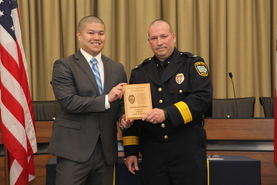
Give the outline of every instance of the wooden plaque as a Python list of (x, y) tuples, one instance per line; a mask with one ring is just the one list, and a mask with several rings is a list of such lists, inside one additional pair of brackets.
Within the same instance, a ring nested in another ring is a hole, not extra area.
[(150, 86), (149, 82), (144, 84), (135, 84), (125, 85), (124, 88), (125, 93), (124, 94), (124, 99), (125, 115), (127, 120), (135, 120), (142, 119), (143, 116), (152, 109), (152, 98), (151, 93)]

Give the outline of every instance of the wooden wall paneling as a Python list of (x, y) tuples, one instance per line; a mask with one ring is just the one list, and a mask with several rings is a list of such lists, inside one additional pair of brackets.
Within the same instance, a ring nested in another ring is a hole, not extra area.
[(207, 132), (207, 136), (209, 140), (273, 140), (274, 138), (274, 128), (273, 119), (262, 119), (256, 118), (254, 119), (205, 119), (205, 124), (204, 128), (205, 128)]

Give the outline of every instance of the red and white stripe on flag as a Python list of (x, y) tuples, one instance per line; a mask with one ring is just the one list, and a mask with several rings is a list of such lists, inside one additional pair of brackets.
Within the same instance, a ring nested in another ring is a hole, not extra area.
[(9, 163), (10, 185), (27, 185), (35, 176), (34, 160), (33, 155), (37, 150), (33, 108), (29, 88), (28, 80), (27, 65), (22, 43), (18, 9), (17, 2), (16, 0), (0, 0), (0, 95), (1, 102), (0, 100), (1, 122), (2, 140), (8, 151)]

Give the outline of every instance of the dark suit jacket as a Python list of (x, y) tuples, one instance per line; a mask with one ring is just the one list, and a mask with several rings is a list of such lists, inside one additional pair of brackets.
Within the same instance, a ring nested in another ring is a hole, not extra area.
[[(116, 122), (123, 113), (124, 105), (122, 100), (118, 100), (109, 104), (111, 109), (105, 110), (105, 95), (100, 96), (94, 75), (90, 66), (79, 50), (77, 53), (62, 59), (55, 61), (53, 69), (52, 84), (53, 90), (56, 97), (62, 108), (61, 113), (57, 116), (53, 126), (53, 130), (48, 152), (58, 156), (79, 162), (85, 162), (91, 155), (97, 142), (99, 135), (101, 135), (101, 141), (105, 157), (108, 164), (114, 164), (117, 160), (117, 155), (118, 151), (117, 146), (117, 131)], [(107, 57), (102, 55), (102, 59), (104, 66), (104, 94), (108, 94), (111, 89), (118, 84), (127, 81), (123, 65), (110, 59)]]

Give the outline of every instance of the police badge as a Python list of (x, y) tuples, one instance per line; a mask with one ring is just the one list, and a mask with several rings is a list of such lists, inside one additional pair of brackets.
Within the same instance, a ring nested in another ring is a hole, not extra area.
[(185, 78), (183, 73), (178, 73), (175, 78), (176, 83), (180, 84), (179, 85), (183, 83)]

